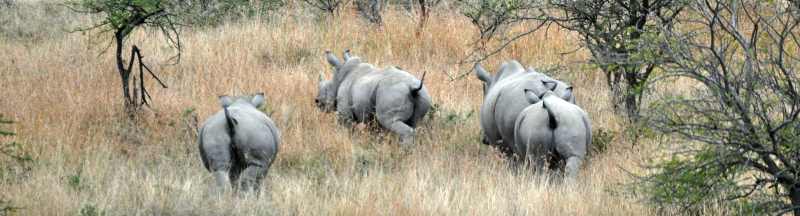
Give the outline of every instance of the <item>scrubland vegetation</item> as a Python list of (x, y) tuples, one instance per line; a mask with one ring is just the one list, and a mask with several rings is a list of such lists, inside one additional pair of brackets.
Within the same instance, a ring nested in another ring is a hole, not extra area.
[[(98, 17), (75, 12), (56, 1), (0, 1), (0, 115), (13, 124), (0, 124), (0, 131), (13, 132), (14, 136), (0, 136), (0, 215), (439, 215), (641, 215), (686, 213), (677, 208), (654, 206), (639, 177), (656, 172), (647, 167), (686, 144), (676, 137), (645, 129), (636, 129), (614, 110), (605, 75), (588, 63), (591, 55), (580, 47), (579, 34), (554, 26), (522, 38), (482, 63), (493, 72), (503, 60), (514, 59), (574, 85), (577, 104), (590, 114), (595, 135), (592, 152), (576, 183), (563, 184), (542, 173), (512, 172), (502, 154), (480, 142), (480, 128), (477, 113), (483, 98), (481, 83), (470, 72), (472, 64), (460, 64), (473, 50), (479, 31), (446, 1), (433, 8), (422, 30), (416, 13), (391, 4), (384, 10), (380, 27), (359, 16), (351, 4), (330, 16), (299, 2), (284, 2), (279, 9), (180, 29), (181, 59), (175, 64), (169, 59), (176, 54), (157, 30), (140, 29), (132, 32), (127, 42), (141, 48), (146, 62), (169, 88), (148, 84), (153, 104), (130, 119), (124, 111), (110, 34), (99, 29), (79, 32), (70, 31), (94, 24)], [(425, 83), (436, 106), (419, 128), (416, 148), (401, 150), (393, 134), (337, 125), (333, 114), (321, 113), (314, 104), (319, 72), (330, 78), (332, 73), (322, 54), (326, 50), (341, 51), (347, 49), (380, 67), (396, 65), (418, 76), (427, 71)], [(278, 125), (283, 138), (277, 158), (268, 175), (260, 196), (212, 195), (213, 177), (204, 169), (197, 151), (197, 127), (204, 119), (220, 109), (216, 96), (246, 94), (261, 91), (268, 96), (265, 110)], [(698, 89), (697, 81), (671, 76), (651, 86), (645, 101)], [(726, 215), (750, 209), (711, 200), (693, 213)], [(506, 30), (511, 34), (525, 29), (512, 26)]]

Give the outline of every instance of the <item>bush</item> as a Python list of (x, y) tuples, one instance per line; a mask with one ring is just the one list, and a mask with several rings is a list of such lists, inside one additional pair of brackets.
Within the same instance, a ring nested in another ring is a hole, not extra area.
[(779, 9), (774, 2), (749, 0), (704, 1), (689, 1), (684, 30), (663, 28), (666, 55), (673, 61), (665, 66), (670, 75), (693, 81), (696, 86), (692, 94), (670, 95), (653, 104), (648, 124), (658, 131), (675, 137), (679, 143), (671, 158), (657, 162), (654, 171), (645, 178), (653, 203), (664, 208), (677, 208), (685, 212), (697, 213), (710, 204), (723, 205), (738, 213), (767, 213), (779, 215), (791, 212), (800, 216), (800, 111), (800, 77), (796, 74), (800, 67), (797, 63), (800, 31), (799, 8)]
[(590, 150), (591, 154), (601, 154), (607, 151), (609, 146), (612, 144), (616, 136), (616, 134), (612, 131), (601, 128), (597, 128), (592, 131), (591, 149)]

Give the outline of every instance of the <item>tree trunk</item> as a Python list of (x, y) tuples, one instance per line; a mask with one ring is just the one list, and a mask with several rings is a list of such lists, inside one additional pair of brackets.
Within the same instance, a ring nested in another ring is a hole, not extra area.
[(418, 0), (418, 2), (420, 6), (420, 18), (419, 25), (417, 29), (416, 34), (417, 38), (421, 37), (421, 35), (424, 29), (428, 16), (428, 10), (426, 2), (426, 0)]
[(119, 33), (115, 34), (116, 52), (116, 62), (118, 71), (120, 75), (121, 80), (123, 97), (124, 103), (124, 111), (130, 116), (128, 117), (133, 117), (133, 115), (135, 108), (131, 98), (129, 83), (130, 75), (130, 71), (124, 67), (124, 60), (122, 56), (124, 39), (125, 36)]
[(630, 89), (629, 89), (625, 92), (627, 92), (624, 97), (625, 103), (625, 107), (627, 115), (628, 118), (631, 123), (634, 123), (638, 122), (639, 118), (639, 106), (637, 98), (637, 93), (631, 92), (634, 90)]
[(789, 194), (790, 196), (792, 208), (794, 208), (792, 211), (795, 216), (800, 216), (800, 185), (793, 185), (795, 186), (791, 186)]
[(640, 80), (638, 76), (639, 70), (640, 68), (636, 66), (628, 66), (630, 67), (625, 67), (624, 76), (627, 86), (625, 87), (624, 100), (626, 112), (629, 122), (634, 123), (638, 122), (639, 118), (639, 97), (641, 93), (641, 85), (643, 85)]

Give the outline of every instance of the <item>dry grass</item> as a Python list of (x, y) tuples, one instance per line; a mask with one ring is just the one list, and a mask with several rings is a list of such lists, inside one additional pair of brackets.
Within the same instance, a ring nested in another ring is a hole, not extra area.
[[(481, 85), (473, 76), (451, 82), (445, 73), (458, 74), (470, 70), (470, 65), (453, 64), (467, 53), (475, 33), (468, 21), (448, 12), (431, 18), (427, 31), (416, 37), (414, 17), (388, 12), (384, 29), (376, 30), (350, 14), (326, 22), (300, 16), (289, 16), (270, 22), (251, 21), (183, 32), (185, 47), (181, 63), (173, 66), (160, 62), (172, 55), (155, 33), (137, 32), (129, 42), (141, 46), (147, 60), (169, 84), (169, 89), (150, 88), (156, 104), (135, 127), (121, 116), (119, 82), (110, 53), (97, 56), (105, 45), (100, 35), (66, 34), (29, 42), (0, 38), (0, 112), (17, 121), (12, 130), (20, 134), (14, 138), (37, 158), (33, 168), (26, 176), (6, 177), (0, 184), (0, 196), (21, 207), (20, 215), (71, 215), (97, 212), (112, 215), (375, 215), (645, 215), (655, 213), (635, 197), (623, 196), (618, 186), (631, 180), (620, 168), (637, 170), (636, 162), (647, 156), (616, 139), (605, 153), (594, 156), (576, 184), (550, 184), (544, 175), (512, 174), (498, 153), (480, 143), (477, 111), (482, 100)], [(319, 112), (313, 105), (318, 71), (331, 75), (321, 53), (327, 49), (340, 51), (346, 48), (380, 66), (397, 65), (417, 75), (428, 70), (427, 86), (440, 110), (421, 128), (418, 146), (410, 152), (400, 151), (393, 135), (358, 132), (336, 125), (332, 115)], [(213, 197), (207, 192), (212, 180), (200, 162), (189, 112), (193, 111), (202, 120), (219, 109), (216, 95), (264, 91), (268, 98), (268, 109), (284, 135), (277, 162), (272, 167), (262, 197)], [(586, 54), (558, 55), (575, 48), (576, 39), (565, 32), (553, 30), (523, 40), (486, 64), (493, 71), (501, 60), (516, 58), (528, 65), (572, 64), (584, 60)], [(611, 111), (603, 79), (588, 69), (574, 65), (554, 75), (574, 83), (579, 104), (590, 113), (594, 127), (620, 133), (620, 120)]]

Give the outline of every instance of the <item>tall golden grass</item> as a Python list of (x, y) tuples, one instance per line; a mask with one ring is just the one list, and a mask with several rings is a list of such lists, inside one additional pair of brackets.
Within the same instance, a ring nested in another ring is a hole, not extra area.
[[(18, 215), (68, 215), (102, 213), (109, 215), (461, 215), (644, 215), (656, 213), (636, 196), (624, 194), (620, 186), (631, 182), (631, 178), (624, 170), (638, 172), (638, 161), (649, 156), (646, 150), (634, 150), (618, 136), (604, 153), (593, 155), (575, 184), (552, 183), (546, 175), (527, 173), (514, 174), (497, 152), (480, 143), (477, 113), (482, 99), (481, 83), (471, 75), (453, 81), (448, 77), (469, 71), (472, 66), (455, 64), (469, 52), (476, 32), (469, 22), (454, 12), (437, 11), (421, 34), (416, 34), (416, 18), (394, 10), (386, 12), (384, 26), (379, 29), (346, 12), (340, 17), (320, 20), (293, 10), (267, 22), (255, 20), (228, 23), (218, 27), (183, 30), (182, 37), (185, 46), (180, 64), (170, 66), (164, 61), (174, 54), (156, 32), (137, 31), (127, 43), (142, 47), (146, 62), (153, 66), (170, 88), (161, 89), (149, 83), (154, 105), (133, 124), (122, 115), (120, 84), (111, 53), (101, 53), (108, 42), (106, 34), (62, 34), (31, 41), (0, 38), (0, 112), (18, 122), (10, 128), (19, 136), (2, 139), (19, 141), (36, 158), (31, 170), (20, 176), (3, 176), (0, 186), (0, 196), (19, 208)], [(379, 67), (397, 65), (418, 76), (427, 71), (426, 85), (439, 108), (419, 129), (418, 145), (410, 151), (401, 151), (393, 134), (358, 131), (336, 124), (332, 114), (320, 113), (314, 105), (318, 73), (323, 72), (330, 79), (330, 70), (322, 55), (324, 50), (340, 51), (349, 49)], [(284, 135), (280, 151), (259, 197), (213, 196), (208, 192), (213, 179), (201, 164), (197, 150), (193, 114), (201, 121), (220, 109), (216, 97), (222, 94), (245, 94), (260, 91), (266, 92), (269, 112)], [(593, 69), (578, 65), (586, 59), (585, 53), (560, 55), (577, 47), (577, 39), (568, 32), (552, 29), (524, 39), (488, 61), (487, 68), (494, 70), (500, 62), (512, 58), (534, 67), (562, 64), (570, 66), (551, 75), (567, 80), (575, 86), (579, 105), (590, 113), (594, 127), (620, 134), (622, 121), (612, 112), (603, 77)], [(81, 16), (73, 25), (88, 25), (91, 19)]]

